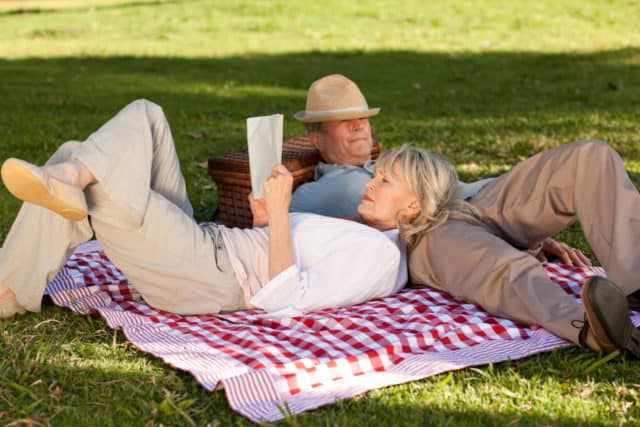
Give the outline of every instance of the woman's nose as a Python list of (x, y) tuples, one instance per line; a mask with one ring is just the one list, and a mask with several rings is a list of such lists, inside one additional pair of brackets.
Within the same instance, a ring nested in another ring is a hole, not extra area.
[(368, 189), (372, 190), (375, 186), (375, 178), (372, 178), (365, 183), (365, 188)]

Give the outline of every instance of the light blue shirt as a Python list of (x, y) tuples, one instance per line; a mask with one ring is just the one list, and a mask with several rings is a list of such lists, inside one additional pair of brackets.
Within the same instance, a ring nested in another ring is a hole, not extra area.
[(374, 169), (374, 163), (371, 159), (361, 167), (357, 166), (320, 163), (316, 166), (314, 181), (302, 185), (294, 191), (290, 208), (290, 212), (305, 212), (334, 217), (345, 217), (357, 215), (357, 208), (365, 192), (365, 184), (373, 177)]
[[(290, 212), (306, 212), (335, 217), (343, 217), (354, 216), (358, 215), (357, 208), (365, 194), (365, 183), (373, 177), (375, 166), (374, 161), (370, 160), (361, 167), (357, 166), (320, 163), (316, 166), (314, 181), (302, 185), (294, 191), (290, 208)], [(486, 185), (495, 178), (488, 178), (471, 183), (458, 182), (457, 198), (467, 200), (473, 197)]]

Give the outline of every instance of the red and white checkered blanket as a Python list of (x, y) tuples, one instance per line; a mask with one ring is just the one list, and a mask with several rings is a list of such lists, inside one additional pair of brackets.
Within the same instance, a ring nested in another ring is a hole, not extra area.
[[(217, 315), (182, 316), (150, 308), (121, 273), (108, 260), (96, 242), (80, 247), (46, 289), (54, 302), (78, 313), (100, 313), (112, 328), (121, 328), (129, 341), (172, 366), (188, 371), (208, 390), (224, 386), (230, 406), (253, 421), (272, 421), (364, 392), (375, 388), (402, 383), (465, 367), (516, 359), (571, 345), (541, 328), (531, 328), (488, 314), (476, 306), (457, 301), (447, 294), (429, 289), (410, 289), (393, 296), (342, 309), (327, 309), (296, 318), (277, 320), (267, 319), (257, 310)], [(587, 277), (604, 273), (600, 268), (566, 268), (552, 264), (546, 264), (551, 278), (577, 297), (580, 283)]]

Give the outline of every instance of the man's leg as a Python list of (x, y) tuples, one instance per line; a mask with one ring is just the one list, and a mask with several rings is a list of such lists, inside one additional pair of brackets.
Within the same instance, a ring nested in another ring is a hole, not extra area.
[(586, 238), (609, 277), (628, 295), (640, 288), (640, 258), (637, 253), (640, 243), (640, 195), (631, 182), (620, 158), (611, 147), (601, 141), (580, 141), (543, 152), (519, 164), (510, 172), (491, 183), (470, 201), (479, 209), (485, 219), (501, 236), (516, 246), (528, 248), (564, 229), (575, 221), (579, 220)]
[(587, 239), (598, 259), (613, 281), (622, 291), (617, 291), (613, 283), (604, 280), (588, 282), (589, 291), (582, 294), (589, 308), (586, 312), (587, 323), (582, 336), (588, 344), (590, 338), (596, 338), (596, 348), (607, 349), (614, 347), (627, 350), (640, 357), (640, 332), (633, 327), (628, 315), (628, 304), (624, 295), (636, 293), (640, 287), (640, 263), (635, 252), (640, 242), (640, 196), (628, 177), (620, 157), (605, 143), (598, 141), (580, 141), (543, 152), (517, 165), (512, 171), (488, 185), (471, 202), (479, 209), (484, 219), (504, 238), (516, 246), (531, 247), (579, 219)]
[(452, 218), (440, 227), (426, 234), (410, 253), (409, 266), (412, 283), (429, 286), (449, 292), (456, 298), (478, 304), (490, 313), (528, 324), (537, 324), (557, 335), (578, 344), (580, 325), (572, 326), (572, 321), (583, 321), (584, 315), (581, 306), (559, 286), (550, 280), (546, 271), (538, 261), (528, 253), (517, 249), (492, 233), (488, 227), (463, 214), (452, 214)]

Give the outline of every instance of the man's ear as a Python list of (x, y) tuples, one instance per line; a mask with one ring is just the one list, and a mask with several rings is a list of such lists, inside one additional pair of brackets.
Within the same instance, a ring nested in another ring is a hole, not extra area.
[(327, 160), (326, 155), (325, 157), (326, 152), (325, 147), (326, 149), (326, 135), (322, 131), (318, 130), (313, 131), (308, 133), (311, 141), (314, 147), (319, 151), (321, 159), (326, 162)]
[(324, 149), (324, 141), (320, 131), (316, 129), (309, 132), (308, 133), (309, 138), (314, 147), (320, 151), (322, 153)]

